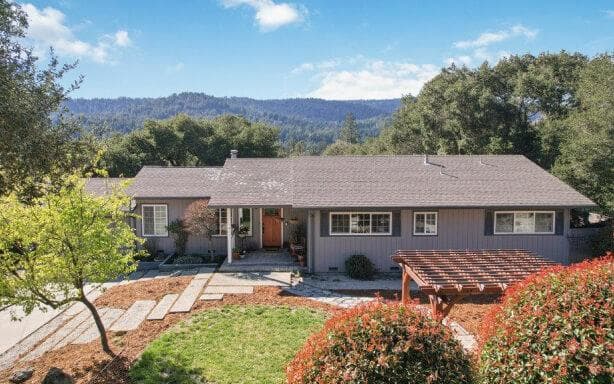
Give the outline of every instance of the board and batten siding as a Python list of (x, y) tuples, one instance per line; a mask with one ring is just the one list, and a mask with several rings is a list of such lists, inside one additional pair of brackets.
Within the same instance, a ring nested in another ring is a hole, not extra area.
[[(565, 209), (562, 216), (564, 223), (562, 235), (485, 235), (485, 209), (433, 209), (415, 210), (417, 212), (438, 211), (438, 234), (433, 236), (413, 236), (413, 220), (414, 210), (402, 209), (400, 213), (401, 226), (399, 236), (322, 236), (321, 220), (323, 214), (328, 215), (328, 210), (317, 211), (313, 220), (314, 237), (313, 264), (313, 272), (329, 272), (333, 267), (343, 272), (345, 259), (354, 254), (363, 254), (369, 257), (380, 271), (389, 272), (397, 265), (391, 261), (390, 256), (398, 249), (526, 249), (560, 263), (568, 264), (569, 260), (569, 245), (566, 235), (569, 229), (569, 210)], [(357, 209), (352, 209), (352, 211), (364, 211)], [(381, 208), (380, 211), (390, 211)], [(349, 211), (347, 210), (332, 210), (336, 211)], [(325, 218), (325, 225), (329, 220)]]
[[(177, 219), (182, 219), (186, 209), (195, 199), (138, 199), (134, 212), (140, 216), (136, 220), (136, 234), (142, 237), (142, 221), (140, 217), (143, 204), (163, 204), (167, 205), (168, 221), (170, 223)], [(259, 209), (252, 209), (252, 237), (245, 237), (245, 246), (259, 247), (261, 234), (259, 230), (260, 226), (260, 213)], [(190, 235), (188, 241), (186, 253), (206, 253), (209, 248), (209, 242), (206, 236), (196, 236)], [(157, 248), (163, 250), (166, 254), (170, 254), (175, 251), (175, 247), (173, 239), (170, 235), (166, 237), (153, 237), (157, 242)], [(212, 245), (217, 254), (226, 254), (227, 243), (226, 236), (213, 236)], [(237, 246), (241, 242), (237, 237)], [(234, 222), (238, 222), (238, 215)], [(147, 239), (151, 237), (144, 237)]]

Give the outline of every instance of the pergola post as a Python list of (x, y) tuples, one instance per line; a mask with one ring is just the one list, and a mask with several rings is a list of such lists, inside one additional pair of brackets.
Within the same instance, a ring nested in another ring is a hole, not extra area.
[(227, 239), (227, 259), (229, 264), (231, 264), (233, 260), (232, 259), (232, 254), (234, 246), (234, 235), (232, 229), (232, 209), (227, 207), (226, 211), (226, 215), (227, 221), (226, 225)]
[(407, 305), (409, 304), (411, 299), (410, 292), (410, 286), (411, 278), (403, 266), (402, 281), (402, 303), (403, 305)]

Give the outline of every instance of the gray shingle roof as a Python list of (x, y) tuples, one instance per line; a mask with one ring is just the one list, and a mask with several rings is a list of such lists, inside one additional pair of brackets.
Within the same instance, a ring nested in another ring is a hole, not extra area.
[(130, 178), (89, 178), (85, 180), (85, 191), (95, 196), (104, 196), (111, 192), (113, 188), (121, 182), (131, 180)]
[(201, 198), (210, 197), (214, 186), (221, 172), (221, 167), (176, 167), (144, 166), (134, 178), (134, 182), (128, 187), (128, 193), (136, 198)]
[(593, 206), (594, 203), (523, 156), (518, 155), (456, 156), (429, 156), (427, 165), (423, 155), (410, 156), (313, 156), (279, 159), (262, 159), (250, 158), (228, 159), (211, 196), (210, 206), (245, 206), (290, 205), (301, 208), (348, 207), (440, 207), (537, 206), (568, 207)]

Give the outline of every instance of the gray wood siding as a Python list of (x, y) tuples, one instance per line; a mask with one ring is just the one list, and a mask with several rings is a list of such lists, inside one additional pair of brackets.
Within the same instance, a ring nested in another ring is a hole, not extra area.
[[(134, 212), (140, 216), (136, 220), (136, 234), (142, 237), (142, 221), (140, 217), (142, 211), (141, 206), (144, 204), (167, 204), (168, 222), (183, 218), (185, 210), (195, 199), (170, 199), (142, 200), (138, 199)], [(248, 247), (258, 248), (260, 243), (260, 214), (259, 209), (252, 209), (252, 218), (253, 222), (252, 233), (252, 237), (245, 237), (245, 246)], [(209, 247), (209, 242), (206, 236), (196, 236), (190, 235), (187, 246), (187, 253), (206, 253)], [(170, 254), (174, 252), (175, 248), (173, 240), (170, 236), (166, 237), (155, 237), (157, 243), (158, 249), (162, 249), (165, 253)], [(227, 245), (226, 236), (213, 236), (212, 246), (218, 254), (226, 254)], [(237, 237), (237, 246), (241, 242)], [(238, 221), (238, 215), (234, 222)]]
[(330, 267), (336, 267), (340, 271), (344, 270), (344, 260), (352, 254), (363, 254), (369, 257), (380, 271), (386, 272), (397, 266), (390, 261), (390, 255), (398, 249), (527, 249), (558, 262), (569, 263), (569, 245), (566, 235), (569, 229), (569, 211), (565, 210), (565, 223), (563, 235), (494, 235), (488, 236), (484, 234), (485, 210), (481, 209), (438, 209), (438, 234), (434, 236), (413, 236), (413, 210), (406, 209), (401, 211), (401, 236), (320, 236), (320, 210), (314, 216), (314, 248), (313, 252), (315, 272), (328, 272)]

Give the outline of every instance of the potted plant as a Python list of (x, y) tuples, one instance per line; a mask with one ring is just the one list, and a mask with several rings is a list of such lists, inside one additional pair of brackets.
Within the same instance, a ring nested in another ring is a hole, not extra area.
[(241, 255), (241, 249), (237, 247), (234, 247), (232, 250), (232, 255), (233, 259), (239, 259)]

